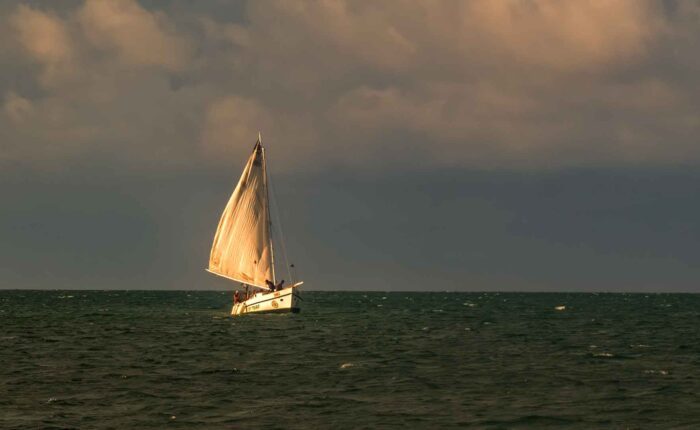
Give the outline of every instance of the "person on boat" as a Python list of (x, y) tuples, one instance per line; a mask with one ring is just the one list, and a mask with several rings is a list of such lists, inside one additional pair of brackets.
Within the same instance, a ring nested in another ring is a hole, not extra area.
[(234, 293), (234, 304), (236, 304), (240, 302), (240, 299), (239, 292), (237, 289)]
[(266, 285), (269, 287), (269, 291), (272, 292), (274, 292), (276, 288), (275, 284), (272, 282), (268, 280), (265, 280)]
[(283, 280), (282, 280), (275, 286), (275, 290), (280, 291), (282, 288), (283, 290), (283, 285), (285, 281)]

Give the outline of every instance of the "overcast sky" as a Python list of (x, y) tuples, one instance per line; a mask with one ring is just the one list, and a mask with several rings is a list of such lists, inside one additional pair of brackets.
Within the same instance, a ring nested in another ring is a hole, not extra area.
[(266, 1), (65, 1), (0, 2), (0, 288), (229, 288), (228, 282), (203, 272), (219, 216), (237, 180), (259, 130), (266, 145), (290, 258), (309, 288), (336, 290), (700, 291), (700, 2), (691, 1), (526, 1)]

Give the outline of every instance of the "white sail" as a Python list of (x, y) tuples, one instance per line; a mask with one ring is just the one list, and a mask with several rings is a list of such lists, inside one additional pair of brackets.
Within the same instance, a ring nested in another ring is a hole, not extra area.
[(265, 280), (275, 283), (274, 274), (273, 253), (270, 230), (270, 223), (266, 168), (264, 151), (259, 138), (245, 167), (241, 177), (221, 217), (211, 250), (208, 270), (221, 276), (250, 285), (267, 288)]

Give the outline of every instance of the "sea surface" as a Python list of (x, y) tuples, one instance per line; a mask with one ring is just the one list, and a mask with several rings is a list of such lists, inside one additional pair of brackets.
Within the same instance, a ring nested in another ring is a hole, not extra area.
[(517, 429), (521, 428), (640, 429), (700, 428), (700, 295), (671, 294), (588, 294), (305, 292), (301, 314), (228, 316), (231, 292), (81, 291), (5, 291), (0, 291), (0, 429), (272, 428), (287, 429), (424, 428)]

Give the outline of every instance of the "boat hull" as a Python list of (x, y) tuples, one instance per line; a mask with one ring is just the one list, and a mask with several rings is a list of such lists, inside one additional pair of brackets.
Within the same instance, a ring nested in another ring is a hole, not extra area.
[(292, 287), (273, 292), (261, 292), (257, 293), (252, 297), (245, 301), (240, 303), (234, 304), (231, 311), (231, 316), (236, 316), (251, 313), (296, 313), (300, 312), (300, 305), (301, 299), (298, 288)]

